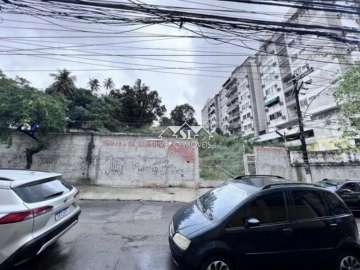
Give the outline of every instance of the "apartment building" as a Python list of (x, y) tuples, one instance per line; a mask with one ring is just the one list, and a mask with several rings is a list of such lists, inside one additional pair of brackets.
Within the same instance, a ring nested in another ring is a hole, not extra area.
[[(305, 129), (311, 149), (315, 150), (328, 149), (334, 146), (341, 135), (339, 128), (339, 114), (334, 94), (337, 87), (339, 78), (353, 64), (360, 63), (360, 45), (350, 45), (315, 36), (306, 36), (276, 33), (261, 45), (257, 54), (253, 57), (249, 57), (238, 67), (234, 70), (228, 80), (223, 84), (222, 89), (216, 96), (215, 109), (218, 113), (216, 119), (218, 127), (223, 130), (225, 119), (229, 132), (247, 137), (252, 136), (259, 137), (259, 141), (265, 141), (280, 138), (279, 132), (295, 140), (299, 132), (295, 98), (293, 94), (293, 77), (311, 68), (315, 71), (303, 80), (307, 82), (300, 96), (300, 104), (304, 117)], [(287, 16), (288, 21), (294, 23), (360, 28), (360, 16), (345, 14), (337, 14), (316, 10), (300, 9), (296, 10), (290, 10)], [(360, 2), (333, 1), (342, 4), (350, 4), (360, 10)], [(351, 37), (344, 34), (335, 32), (335, 33), (344, 37)], [(225, 101), (227, 110), (225, 114), (224, 103)]]
[(260, 82), (260, 77), (255, 57), (248, 57), (242, 64), (235, 69), (223, 85), (222, 88), (213, 98), (209, 99), (202, 110), (202, 116), (203, 125), (213, 132), (217, 129), (221, 130), (225, 134), (239, 135), (245, 137), (255, 137), (266, 132), (266, 120), (264, 106), (264, 100)]
[[(265, 102), (265, 108), (267, 123), (267, 135), (261, 137), (265, 140), (280, 136), (274, 132), (279, 131), (283, 134), (296, 135), (298, 131), (298, 122), (295, 98), (292, 92), (293, 88), (293, 77), (313, 67), (314, 72), (303, 80), (307, 82), (300, 96), (300, 104), (305, 120), (305, 130), (310, 138), (307, 143), (313, 144), (315, 150), (328, 147), (330, 141), (334, 145), (341, 135), (339, 128), (338, 110), (334, 94), (338, 84), (339, 77), (354, 63), (360, 60), (359, 53), (359, 47), (345, 44), (314, 36), (305, 36), (286, 34), (277, 34), (262, 45), (256, 56), (258, 66), (260, 73)], [(344, 27), (360, 27), (358, 16), (329, 13), (316, 10), (299, 9), (289, 13), (289, 22), (295, 23), (323, 25)], [(343, 33), (335, 33), (343, 36)]]
[(252, 137), (261, 134), (266, 128), (264, 108), (263, 97), (260, 86), (260, 78), (255, 59), (254, 57), (249, 57), (238, 67), (234, 70), (230, 78), (225, 83), (223, 86), (226, 92), (229, 120), (229, 129), (234, 134), (238, 134), (245, 137)]
[[(261, 87), (264, 98), (264, 108), (266, 116), (267, 133), (275, 131), (278, 126), (288, 122), (288, 115), (285, 100), (285, 89), (291, 89), (291, 85), (287, 84), (288, 79), (291, 79), (291, 73), (286, 56), (280, 57), (277, 55), (287, 55), (280, 46), (276, 46), (279, 39), (283, 39), (283, 35), (275, 35), (261, 46), (258, 53), (256, 55), (256, 62), (260, 75)], [(280, 65), (283, 69), (282, 73), (280, 69)], [(278, 44), (285, 44), (283, 42)]]
[(227, 102), (226, 91), (223, 87), (218, 94), (218, 98), (219, 110), (218, 108), (219, 114), (219, 128), (223, 134), (229, 134), (229, 126), (228, 113)]
[(247, 90), (248, 96), (247, 96), (250, 100), (252, 110), (253, 120), (252, 126), (254, 127), (254, 134), (246, 134), (245, 130), (242, 131), (245, 136), (253, 135), (257, 137), (258, 136), (266, 132), (266, 118), (264, 102), (264, 97), (261, 86), (261, 82), (259, 70), (256, 61), (256, 57), (249, 57), (245, 62), (245, 66), (247, 67), (247, 71), (248, 79), (249, 86)]
[(219, 106), (218, 99), (215, 95), (215, 97), (208, 99), (208, 100), (203, 108), (201, 113), (202, 115), (202, 126), (208, 130), (209, 132), (214, 133), (219, 126)]
[(232, 74), (223, 85), (223, 88), (225, 92), (227, 111), (229, 127), (229, 131), (231, 135), (232, 134), (241, 135), (241, 124), (240, 111), (239, 94), (238, 87), (239, 79), (241, 79), (240, 72), (237, 72), (238, 68), (234, 70)]
[(223, 88), (212, 98), (208, 99), (201, 112), (202, 116), (202, 126), (208, 130), (213, 133), (220, 130), (224, 134), (229, 134), (229, 129), (227, 109), (227, 103), (226, 92)]
[(210, 100), (207, 100), (206, 104), (204, 106), (201, 111), (201, 117), (202, 127), (208, 130), (210, 130), (209, 117), (208, 111), (209, 109)]

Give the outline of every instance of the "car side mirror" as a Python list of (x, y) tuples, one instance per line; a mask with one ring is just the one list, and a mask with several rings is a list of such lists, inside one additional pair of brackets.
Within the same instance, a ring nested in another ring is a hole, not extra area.
[(254, 218), (250, 218), (246, 220), (246, 227), (251, 228), (251, 227), (255, 227), (259, 225), (260, 225), (260, 221), (258, 219)]

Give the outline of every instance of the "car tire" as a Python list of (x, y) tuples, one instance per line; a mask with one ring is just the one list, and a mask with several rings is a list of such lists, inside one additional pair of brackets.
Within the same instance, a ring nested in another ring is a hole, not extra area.
[(208, 258), (202, 263), (200, 270), (233, 270), (235, 269), (231, 261), (231, 260), (224, 256), (212, 256)]
[(360, 258), (359, 254), (349, 250), (350, 251), (343, 251), (338, 257), (337, 261), (336, 270), (360, 270)]

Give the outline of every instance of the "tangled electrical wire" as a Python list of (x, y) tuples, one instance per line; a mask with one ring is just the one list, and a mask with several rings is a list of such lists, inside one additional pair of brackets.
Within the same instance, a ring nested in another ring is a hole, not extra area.
[[(150, 4), (135, 0), (130, 0), (126, 2), (120, 2), (84, 0), (45, 0), (41, 1), (27, 0), (0, 0), (2, 13), (31, 15), (37, 17), (57, 19), (73, 22), (99, 23), (107, 25), (132, 26), (142, 26), (165, 24), (184, 28), (204, 38), (230, 42), (231, 38), (243, 36), (245, 31), (247, 35), (255, 34), (288, 33), (299, 35), (312, 35), (327, 38), (337, 42), (359, 45), (360, 41), (359, 36), (360, 30), (356, 28), (316, 24), (297, 23), (290, 20), (286, 21), (274, 21), (238, 16), (234, 13), (228, 14), (229, 10), (221, 9), (197, 8)], [(300, 0), (290, 1), (275, 0), (269, 1), (243, 0), (219, 0), (229, 2), (290, 7), (307, 10), (320, 10), (330, 13), (359, 15), (358, 7), (315, 1), (304, 1)], [(200, 27), (211, 31), (210, 35), (191, 29), (188, 25)], [(218, 38), (212, 34), (216, 32), (227, 33), (227, 37)], [(352, 2), (355, 6), (358, 2)]]

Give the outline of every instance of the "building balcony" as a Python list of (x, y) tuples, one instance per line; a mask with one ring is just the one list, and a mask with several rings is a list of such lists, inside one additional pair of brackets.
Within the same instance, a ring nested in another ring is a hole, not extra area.
[(237, 82), (237, 79), (236, 78), (232, 78), (230, 77), (223, 85), (224, 88), (228, 90)]
[(213, 110), (217, 110), (216, 109), (215, 105), (212, 105), (208, 107), (208, 111), (209, 113), (213, 111)]
[(232, 123), (232, 122), (240, 120), (240, 112), (236, 112), (230, 115), (229, 116), (229, 122)]
[(235, 96), (234, 96), (230, 99), (229, 100), (227, 103), (227, 107), (228, 107), (235, 103), (238, 104), (239, 99), (237, 95)]
[(230, 128), (235, 129), (240, 129), (241, 128), (241, 124), (239, 122), (235, 122), (231, 124), (230, 123)]
[(234, 110), (235, 109), (239, 109), (239, 103), (235, 102), (237, 103), (233, 103), (229, 105), (231, 106), (228, 106), (228, 112), (230, 112)]
[(214, 110), (211, 110), (208, 115), (209, 115), (209, 118), (215, 114), (216, 112), (215, 108)]
[(226, 96), (228, 99), (235, 95), (238, 96), (238, 91), (237, 87), (235, 87), (233, 88), (226, 93)]

